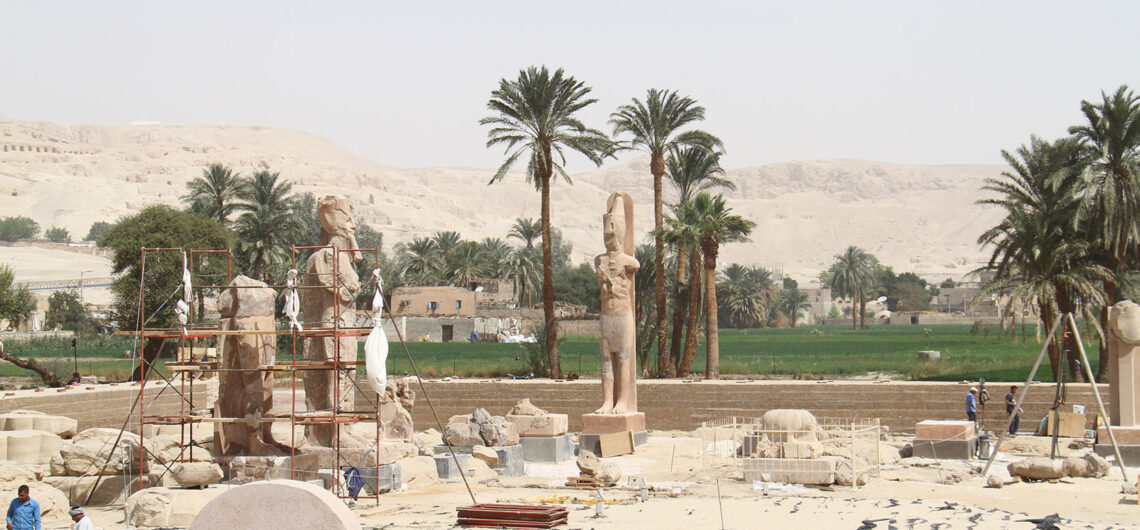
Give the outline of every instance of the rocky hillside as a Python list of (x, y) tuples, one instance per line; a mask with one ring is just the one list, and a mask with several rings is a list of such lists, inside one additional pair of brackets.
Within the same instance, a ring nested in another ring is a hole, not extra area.
[[(360, 219), (383, 232), (389, 245), (440, 230), (457, 230), (467, 238), (502, 237), (516, 217), (538, 217), (538, 195), (520, 174), (488, 187), (491, 168), (394, 168), (354, 154), (321, 137), (298, 131), (260, 127), (134, 125), (118, 127), (16, 121), (0, 117), (0, 213), (32, 217), (44, 228), (59, 224), (81, 238), (94, 221), (111, 220), (152, 203), (177, 203), (187, 181), (197, 176), (208, 162), (222, 162), (245, 174), (267, 167), (290, 179), (298, 192), (345, 194), (354, 198)], [(905, 165), (857, 160), (791, 161), (727, 171), (739, 190), (725, 193), (736, 212), (759, 223), (751, 242), (724, 247), (721, 263), (739, 262), (778, 268), (802, 281), (812, 278), (849, 244), (861, 245), (897, 270), (911, 270), (929, 278), (960, 277), (978, 266), (985, 256), (975, 243), (978, 234), (997, 220), (998, 212), (974, 205), (983, 178), (999, 174), (1000, 166), (966, 165)], [(574, 185), (555, 184), (553, 219), (574, 245), (573, 259), (583, 262), (602, 250), (600, 220), (609, 191), (629, 191), (638, 203), (637, 230), (646, 234), (652, 225), (652, 192), (647, 160), (641, 159), (574, 176)]]

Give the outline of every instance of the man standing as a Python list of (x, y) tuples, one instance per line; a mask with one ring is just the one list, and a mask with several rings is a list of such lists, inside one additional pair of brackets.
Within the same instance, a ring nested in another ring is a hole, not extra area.
[(41, 521), (41, 511), (38, 502), (30, 498), (30, 491), (28, 485), (21, 485), (18, 489), (18, 497), (11, 501), (6, 517), (7, 530), (42, 530)]
[(1012, 416), (1009, 428), (1009, 434), (1014, 435), (1018, 432), (1020, 411), (1015, 411), (1016, 403), (1016, 398), (1017, 386), (1011, 386), (1009, 392), (1005, 397), (1007, 416)]
[(93, 524), (90, 518), (86, 516), (82, 507), (76, 506), (69, 509), (69, 514), (75, 523), (72, 528), (72, 530), (94, 530)]
[(973, 422), (977, 423), (977, 393), (978, 391), (976, 387), (971, 387), (966, 397), (966, 411), (968, 419)]

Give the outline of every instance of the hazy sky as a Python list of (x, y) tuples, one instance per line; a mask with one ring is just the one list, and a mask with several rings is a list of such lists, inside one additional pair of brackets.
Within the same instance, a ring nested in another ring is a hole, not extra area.
[(728, 168), (804, 158), (854, 158), (913, 163), (997, 163), (1000, 149), (1013, 149), (1034, 133), (1054, 138), (1080, 119), (1079, 103), (1125, 83), (1140, 87), (1140, 2), (906, 2), (808, 2), (539, 2), (253, 2), (5, 2), (0, 11), (0, 114), (15, 118), (112, 125), (147, 119), (169, 124), (264, 125), (312, 131), (384, 164), (400, 166), (493, 166), (502, 160), (501, 151), (484, 148), (486, 130), (476, 124), (497, 81), (532, 63), (560, 67), (592, 87), (598, 102), (582, 114), (588, 125), (609, 130), (606, 120), (614, 108), (653, 87), (674, 89), (695, 98), (709, 109), (703, 127), (726, 141)]

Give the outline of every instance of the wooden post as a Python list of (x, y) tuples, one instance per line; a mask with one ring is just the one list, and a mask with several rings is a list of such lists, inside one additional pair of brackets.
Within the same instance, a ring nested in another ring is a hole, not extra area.
[(1099, 412), (1106, 421), (1105, 427), (1110, 439), (1118, 465), (1120, 466), (1123, 480), (1128, 483), (1128, 475), (1112, 429), (1110, 419), (1105, 410), (1103, 402), (1096, 385), (1096, 380), (1090, 365), (1074, 318), (1070, 312), (1068, 317), (1074, 333), (1074, 337), (1076, 340), (1085, 372), (1090, 384), (1098, 406)]

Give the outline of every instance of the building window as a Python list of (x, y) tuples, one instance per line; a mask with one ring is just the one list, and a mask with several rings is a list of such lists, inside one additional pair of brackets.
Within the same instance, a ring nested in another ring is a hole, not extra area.
[(432, 301), (428, 303), (428, 310), (436, 310), (438, 307), (438, 302)]
[(461, 309), (462, 305), (461, 306), (462, 302), (461, 300), (456, 300), (456, 301), (455, 305), (456, 309)]

